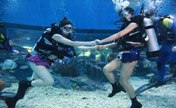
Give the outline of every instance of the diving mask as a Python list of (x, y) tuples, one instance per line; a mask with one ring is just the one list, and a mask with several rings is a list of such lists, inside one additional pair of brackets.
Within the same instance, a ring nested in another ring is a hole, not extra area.
[(130, 17), (129, 19), (128, 16), (130, 13), (128, 11), (124, 10), (123, 9), (120, 15), (120, 16), (122, 19), (126, 19), (126, 20), (130, 21)]

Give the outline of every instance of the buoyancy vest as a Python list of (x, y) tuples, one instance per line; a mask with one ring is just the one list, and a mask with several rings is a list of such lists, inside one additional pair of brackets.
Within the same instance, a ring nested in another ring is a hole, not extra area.
[(168, 45), (174, 44), (176, 40), (175, 33), (173, 32), (174, 31), (164, 26), (163, 23), (164, 18), (163, 18), (159, 19), (159, 20), (155, 22), (155, 28), (158, 40), (159, 44), (162, 45), (167, 45), (170, 44)]
[(76, 54), (74, 48), (71, 46), (65, 45), (61, 43), (57, 42), (53, 39), (52, 38), (53, 35), (57, 33), (49, 32), (49, 33), (47, 32), (43, 34), (42, 34), (41, 38), (39, 40), (36, 45), (35, 44), (34, 50), (37, 51), (38, 54), (42, 60), (47, 60), (49, 55), (53, 54), (57, 56), (59, 59), (63, 59), (65, 57), (63, 56), (71, 57), (76, 56)]
[(144, 32), (145, 33), (143, 25), (143, 19), (144, 17), (139, 15), (137, 16), (136, 16), (132, 18), (131, 17), (131, 21), (125, 21), (121, 28), (121, 30), (125, 29), (129, 24), (133, 22), (137, 24), (139, 26), (127, 34), (116, 41), (118, 45), (116, 45), (120, 47), (119, 51), (120, 50), (133, 50), (131, 49), (135, 50), (143, 48), (146, 46), (145, 36)]

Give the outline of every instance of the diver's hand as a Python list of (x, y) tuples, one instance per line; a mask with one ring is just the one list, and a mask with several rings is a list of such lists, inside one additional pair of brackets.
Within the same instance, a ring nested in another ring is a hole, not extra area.
[(176, 46), (175, 46), (173, 47), (172, 48), (172, 52), (176, 52)]
[(91, 41), (90, 40), (89, 45), (97, 45), (96, 42), (97, 41)]
[(95, 40), (96, 44), (97, 45), (102, 44), (101, 40), (97, 39)]
[(102, 50), (106, 47), (103, 45), (97, 45), (97, 50), (101, 51)]
[(100, 42), (101, 41), (97, 39), (93, 41), (90, 41), (90, 45), (98, 45)]

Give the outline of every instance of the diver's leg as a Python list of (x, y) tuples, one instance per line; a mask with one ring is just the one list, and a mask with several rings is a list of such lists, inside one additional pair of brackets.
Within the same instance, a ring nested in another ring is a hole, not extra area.
[[(17, 94), (19, 94), (19, 91), (22, 91), (20, 90), (20, 84), (19, 87), (17, 91), (18, 91), (18, 93), (15, 95), (16, 97), (13, 98), (8, 98), (5, 101), (8, 106), (8, 108), (15, 108), (15, 105), (18, 100), (14, 98), (17, 98)], [(38, 79), (37, 75), (33, 72), (32, 76), (30, 81), (36, 80), (35, 79)], [(27, 88), (26, 93), (28, 92), (32, 87), (29, 87)], [(24, 97), (24, 94), (23, 95), (22, 97)], [(25, 93), (23, 92), (23, 93)]]
[(36, 63), (31, 62), (30, 61), (30, 65), (33, 71), (38, 78), (34, 80), (33, 80), (31, 84), (33, 85), (31, 86), (49, 86), (53, 84), (54, 82), (54, 80), (52, 76), (48, 70), (45, 66), (38, 65), (38, 66), (34, 64)]
[(36, 73), (37, 72), (33, 72), (32, 77), (29, 79), (32, 80), (39, 79), (39, 78)]
[(55, 82), (54, 81), (51, 75), (48, 71), (46, 67), (44, 66), (38, 65), (40, 66), (35, 65), (35, 63), (31, 62), (30, 61), (30, 65), (33, 71), (38, 78), (39, 79), (35, 79), (31, 81), (25, 81), (27, 80), (20, 81), (16, 96), (15, 97), (6, 99), (5, 101), (8, 107), (9, 108), (15, 108), (16, 103), (18, 100), (23, 98), (27, 89), (32, 86), (46, 86), (51, 85)]
[(119, 79), (120, 84), (121, 84), (128, 94), (132, 102), (132, 104), (131, 108), (141, 108), (142, 106), (142, 104), (141, 103), (137, 101), (136, 96), (134, 90), (134, 89), (130, 83), (128, 81), (129, 78), (132, 73), (134, 68), (137, 63), (137, 61), (134, 61), (130, 62), (124, 63), (123, 62), (121, 71), (120, 76), (120, 81)]
[(25, 94), (25, 92), (30, 86), (31, 88), (31, 81), (23, 80), (19, 82), (19, 86), (17, 92), (17, 93), (14, 97), (5, 99), (5, 103), (7, 104), (8, 108), (15, 108), (16, 104), (18, 100), (23, 98)]
[(172, 60), (171, 58), (173, 65), (172, 69), (173, 68), (174, 68), (173, 71), (173, 77), (176, 77), (176, 52), (172, 52)]
[(108, 96), (108, 97), (112, 97), (113, 96), (117, 93), (121, 91), (119, 87), (120, 86), (117, 86), (114, 75), (112, 71), (113, 71), (121, 66), (121, 61), (117, 58), (115, 58), (115, 59), (111, 61), (111, 62), (104, 66), (103, 71), (105, 75), (110, 82), (112, 86), (112, 91)]
[(115, 58), (115, 59), (111, 61), (111, 62), (104, 66), (103, 71), (105, 75), (110, 82), (111, 83), (115, 83), (115, 79), (114, 75), (112, 71), (113, 71), (118, 68), (120, 67), (122, 62), (117, 58)]
[(121, 70), (120, 77), (119, 81), (120, 83), (126, 91), (130, 97), (130, 98), (134, 98), (135, 97), (135, 93), (133, 88), (129, 82), (128, 81), (129, 78), (132, 73), (134, 68), (137, 63), (137, 61), (132, 61), (134, 62), (123, 63), (122, 66)]
[(13, 52), (14, 51), (11, 45), (10, 45), (8, 40), (5, 40), (3, 43), (3, 45), (4, 49), (10, 52)]
[[(32, 78), (31, 76), (30, 81), (32, 81), (40, 78), (36, 75), (36, 72), (33, 72), (32, 74)], [(29, 87), (26, 91), (25, 94), (27, 94), (32, 88), (33, 87)]]
[(158, 80), (157, 78), (158, 82), (157, 86), (163, 85), (164, 83), (164, 79), (166, 72), (166, 65), (168, 62), (171, 56), (171, 50), (170, 46), (163, 46), (161, 50), (161, 56), (159, 56), (157, 64), (158, 70)]

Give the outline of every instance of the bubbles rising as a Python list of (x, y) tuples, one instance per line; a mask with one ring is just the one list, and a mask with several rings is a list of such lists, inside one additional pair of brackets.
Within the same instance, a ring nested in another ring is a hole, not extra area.
[(112, 1), (115, 5), (115, 10), (118, 11), (121, 9), (126, 7), (129, 6), (129, 1), (125, 0), (112, 0)]

